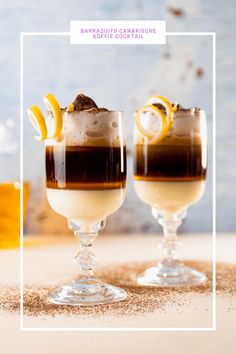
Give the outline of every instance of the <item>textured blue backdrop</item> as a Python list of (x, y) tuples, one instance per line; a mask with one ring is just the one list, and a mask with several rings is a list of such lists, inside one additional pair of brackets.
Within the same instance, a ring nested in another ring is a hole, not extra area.
[[(211, 230), (212, 214), (212, 180), (211, 176), (212, 146), (212, 42), (210, 37), (168, 37), (166, 46), (71, 46), (67, 37), (26, 37), (24, 47), (24, 86), (25, 108), (33, 103), (43, 106), (43, 96), (49, 92), (53, 92), (64, 106), (71, 101), (77, 92), (82, 91), (92, 96), (99, 105), (125, 111), (128, 146), (131, 152), (132, 141), (133, 111), (140, 106), (150, 94), (160, 93), (187, 106), (199, 106), (206, 110), (208, 118), (209, 142), (209, 169), (207, 189), (204, 198), (196, 205), (190, 208), (188, 217), (184, 225), (184, 229), (193, 232)], [(217, 163), (217, 195), (218, 231), (232, 231), (236, 229), (235, 206), (236, 192), (234, 187), (235, 171), (234, 160), (236, 148), (235, 134), (234, 85), (235, 73), (233, 66), (236, 56), (234, 16), (235, 10), (235, 1), (227, 0), (227, 6), (222, 12), (222, 2), (197, 0), (167, 1), (145, 0), (115, 1), (98, 0), (86, 2), (86, 8), (82, 0), (50, 1), (41, 0), (40, 6), (35, 2), (24, 0), (1, 1), (0, 44), (1, 83), (0, 88), (1, 105), (0, 122), (0, 140), (2, 123), (9, 118), (15, 122), (15, 128), (10, 128), (15, 141), (18, 141), (19, 102), (19, 31), (69, 31), (69, 20), (119, 20), (159, 20), (167, 20), (167, 31), (217, 31), (217, 37)], [(32, 140), (33, 131), (25, 114), (24, 130), (25, 134), (25, 176), (32, 182), (32, 192), (28, 225), (28, 231), (49, 231), (62, 232), (65, 228), (55, 226), (57, 218), (53, 212), (49, 212), (42, 187), (43, 171), (43, 148)], [(133, 163), (129, 157), (129, 176), (127, 198), (119, 212), (109, 218), (107, 231), (142, 232), (155, 232), (157, 228), (148, 207), (139, 202), (133, 190), (131, 176)], [(15, 175), (17, 179), (18, 153), (9, 159), (2, 156), (5, 164), (5, 177)], [(184, 12), (182, 16), (175, 16), (170, 7), (181, 8)], [(11, 169), (15, 165), (15, 173)]]

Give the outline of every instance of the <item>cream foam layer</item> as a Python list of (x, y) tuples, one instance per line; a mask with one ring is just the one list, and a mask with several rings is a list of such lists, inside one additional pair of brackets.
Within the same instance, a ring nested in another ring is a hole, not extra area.
[[(193, 108), (188, 110), (180, 109), (175, 112), (173, 122), (166, 135), (161, 141), (160, 144), (196, 144), (201, 144), (202, 140), (202, 135), (206, 133), (205, 111)], [(147, 143), (152, 144), (152, 141), (148, 139), (142, 134), (141, 134), (136, 127), (135, 132), (135, 143), (140, 144)], [(151, 125), (154, 118), (150, 118), (150, 123), (149, 130), (151, 127)], [(149, 120), (148, 115), (149, 113), (144, 113)]]
[(200, 135), (202, 128), (201, 126), (202, 122), (205, 118), (205, 112), (200, 110), (196, 110), (195, 108), (187, 110), (182, 109), (178, 110), (174, 113), (174, 116), (173, 123), (168, 133), (169, 135), (178, 136)]
[(142, 201), (158, 210), (163, 213), (169, 214), (178, 213), (186, 209), (190, 205), (195, 203), (200, 200), (204, 192), (205, 186), (205, 180), (200, 181), (178, 182), (165, 182), (143, 181), (139, 181), (135, 180), (134, 182), (135, 190), (138, 196)]
[(47, 197), (50, 205), (57, 213), (62, 215), (71, 221), (87, 224), (95, 224), (101, 221), (111, 214), (118, 210), (123, 202), (125, 195), (125, 189), (99, 190), (94, 191), (88, 190), (64, 190), (47, 188)]
[[(69, 113), (63, 110), (63, 124), (62, 135), (57, 139), (46, 139), (46, 145), (51, 146), (56, 145), (59, 143), (65, 144), (68, 146), (113, 146), (117, 147), (125, 145), (125, 140), (123, 135), (122, 118), (122, 113), (114, 111), (100, 111), (89, 110), (85, 111), (75, 111)], [(54, 118), (50, 115), (47, 116), (47, 127), (50, 135), (54, 128)]]

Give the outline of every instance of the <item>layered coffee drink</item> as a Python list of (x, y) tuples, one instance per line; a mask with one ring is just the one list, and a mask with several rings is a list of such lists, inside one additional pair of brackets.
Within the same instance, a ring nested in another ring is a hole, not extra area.
[[(96, 103), (89, 97), (79, 94), (73, 103), (73, 110), (63, 109), (63, 131), (59, 141), (50, 139), (46, 140), (46, 183), (48, 200), (53, 209), (71, 221), (89, 224), (94, 224), (102, 220), (117, 210), (121, 205), (123, 201), (125, 193), (126, 175), (126, 149), (124, 139), (120, 135), (119, 129), (121, 118), (121, 113), (97, 107)], [(51, 113), (47, 116), (48, 126), (50, 125)]]
[(203, 194), (205, 186), (207, 162), (207, 140), (205, 112), (197, 108), (185, 109), (177, 104), (171, 104), (164, 96), (154, 96), (149, 98), (145, 105), (136, 112), (134, 137), (134, 184), (137, 195), (142, 201), (151, 206), (152, 214), (163, 229), (164, 236), (161, 246), (163, 253), (163, 258), (153, 267), (149, 268), (137, 278), (138, 284), (149, 286), (187, 286), (204, 282), (208, 279), (204, 274), (184, 265), (177, 257), (176, 252), (179, 246), (177, 238), (177, 230), (186, 216), (186, 212), (189, 206), (199, 201)]
[(123, 289), (106, 283), (97, 278), (93, 271), (96, 265), (96, 256), (92, 250), (92, 246), (100, 230), (104, 228), (107, 216), (118, 210), (125, 198), (126, 172), (126, 153), (124, 120), (123, 113), (101, 108), (89, 97), (80, 93), (73, 102), (68, 104), (63, 110), (53, 94), (49, 93), (44, 98), (44, 102), (48, 110), (46, 119), (38, 106), (34, 105), (28, 108), (28, 114), (31, 122), (38, 134), (35, 138), (38, 141), (45, 141), (46, 151), (46, 187), (49, 204), (56, 212), (66, 217), (69, 227), (80, 242), (79, 251), (73, 260), (79, 267), (79, 276), (70, 283), (62, 286), (50, 293), (48, 299), (51, 303), (75, 306), (83, 306), (103, 304), (125, 300), (127, 295)]
[(177, 213), (182, 211), (192, 204), (198, 201), (203, 195), (206, 176), (206, 164), (207, 160), (206, 141), (203, 142), (202, 127), (205, 121), (201, 110), (197, 108), (189, 109), (183, 109), (179, 104), (173, 116), (173, 122), (165, 137), (158, 142), (153, 142), (141, 134), (137, 130), (135, 135), (134, 158), (134, 183), (136, 192), (140, 199), (163, 213)]

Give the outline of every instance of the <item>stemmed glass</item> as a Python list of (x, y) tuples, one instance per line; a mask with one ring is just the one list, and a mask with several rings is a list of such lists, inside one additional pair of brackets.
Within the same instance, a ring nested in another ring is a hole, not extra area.
[[(69, 227), (80, 242), (80, 249), (73, 261), (79, 266), (79, 275), (74, 281), (55, 290), (48, 296), (51, 303), (81, 306), (103, 304), (123, 300), (127, 297), (124, 290), (99, 280), (94, 273), (97, 258), (92, 250), (93, 243), (97, 236), (99, 231), (103, 229), (105, 225), (106, 217), (120, 208), (125, 196), (126, 172), (126, 153), (123, 112), (103, 111), (97, 113), (86, 111), (68, 113), (63, 111), (63, 129), (60, 139), (46, 139), (46, 179), (47, 195), (50, 206), (58, 213), (67, 218)], [(48, 127), (53, 120), (48, 112), (47, 123)]]
[[(204, 192), (206, 176), (207, 160), (207, 141), (206, 122), (205, 111), (196, 108), (186, 109), (178, 107), (173, 117), (173, 122), (165, 137), (156, 142), (143, 135), (135, 125), (134, 134), (134, 185), (136, 193), (143, 202), (151, 206), (152, 210), (152, 214), (162, 227), (164, 234), (164, 238), (161, 244), (164, 256), (155, 267), (146, 270), (143, 274), (139, 275), (137, 280), (139, 284), (153, 286), (185, 286), (205, 282), (207, 277), (202, 273), (186, 266), (177, 258), (176, 250), (180, 245), (178, 241), (176, 232), (186, 215), (187, 208), (191, 205), (199, 201)], [(148, 129), (152, 130), (152, 125), (156, 125), (152, 112), (143, 112), (145, 116), (144, 118)]]

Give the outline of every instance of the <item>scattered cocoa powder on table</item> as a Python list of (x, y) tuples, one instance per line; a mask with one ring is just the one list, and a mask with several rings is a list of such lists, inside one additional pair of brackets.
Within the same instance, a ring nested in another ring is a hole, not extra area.
[[(167, 288), (144, 287), (137, 284), (136, 279), (137, 275), (149, 267), (154, 265), (154, 262), (138, 263), (129, 263), (114, 265), (110, 265), (97, 271), (98, 276), (103, 280), (107, 282), (121, 287), (127, 291), (128, 297), (125, 301), (103, 305), (83, 307), (76, 307), (65, 305), (55, 305), (48, 303), (47, 296), (56, 286), (45, 287), (30, 285), (25, 286), (24, 293), (24, 314), (29, 316), (62, 315), (68, 316), (70, 315), (101, 316), (105, 315), (122, 316), (131, 316), (155, 312), (168, 312), (168, 305), (175, 304), (177, 311), (181, 311), (183, 307), (191, 303), (191, 299), (188, 295), (190, 294), (202, 296), (209, 296), (212, 292), (212, 266), (210, 262), (200, 261), (185, 261), (185, 264), (205, 273), (209, 280), (204, 284), (187, 287)], [(232, 296), (236, 295), (236, 265), (220, 263), (217, 266), (217, 293), (226, 296)], [(0, 311), (11, 313), (15, 313), (19, 311), (19, 288), (10, 286), (0, 286)], [(235, 309), (231, 306), (230, 311)]]

